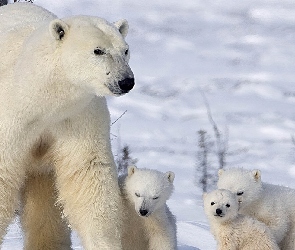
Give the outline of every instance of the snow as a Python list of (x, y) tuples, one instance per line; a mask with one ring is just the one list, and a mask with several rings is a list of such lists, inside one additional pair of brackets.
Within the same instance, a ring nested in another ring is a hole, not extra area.
[[(291, 0), (246, 0), (242, 1), (222, 0), (181, 0), (149, 0), (112, 0), (88, 1), (69, 0), (57, 1), (35, 0), (35, 4), (43, 6), (61, 17), (80, 14), (95, 15), (114, 21), (124, 18), (129, 21), (130, 29), (127, 39), (130, 46), (131, 56), (130, 64), (136, 76), (136, 87), (128, 94), (119, 98), (109, 97), (108, 101), (113, 122), (127, 111), (112, 127), (112, 144), (116, 156), (119, 142), (130, 146), (132, 157), (138, 159), (138, 167), (154, 168), (163, 171), (173, 170), (176, 174), (174, 194), (168, 204), (177, 218), (179, 250), (199, 249), (204, 250), (217, 248), (203, 211), (201, 188), (194, 185), (195, 168), (197, 145), (197, 131), (204, 128), (213, 139), (214, 135), (208, 118), (201, 90), (206, 96), (211, 108), (213, 118), (222, 130), (227, 127), (229, 131), (229, 153), (227, 157), (227, 167), (259, 168), (262, 172), (262, 179), (267, 182), (289, 186), (295, 188), (295, 147), (290, 137), (295, 134), (295, 112), (293, 107), (295, 102), (295, 18), (293, 14), (295, 10), (295, 2)], [(16, 221), (11, 227), (5, 239), (2, 249), (6, 250), (21, 249), (22, 244), (21, 231)], [(77, 234), (73, 235), (74, 249), (82, 249)], [(217, 168), (217, 159), (212, 157), (211, 162), (212, 168)]]

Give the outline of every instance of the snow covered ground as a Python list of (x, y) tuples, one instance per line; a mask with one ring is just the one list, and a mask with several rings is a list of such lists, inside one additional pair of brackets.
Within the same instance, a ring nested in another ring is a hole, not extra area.
[[(73, 0), (53, 1), (35, 0), (35, 4), (44, 6), (61, 17), (78, 14), (97, 15), (113, 22), (124, 17), (129, 21), (130, 31), (127, 37), (131, 52), (130, 64), (136, 76), (136, 86), (128, 95), (118, 98), (112, 97), (108, 98), (109, 105), (113, 121), (128, 110), (112, 127), (112, 139), (114, 154), (117, 154), (118, 145), (129, 145), (132, 152), (132, 157), (138, 159), (138, 167), (156, 168), (162, 171), (172, 170), (176, 174), (174, 194), (169, 202), (169, 206), (178, 219), (178, 241), (180, 250), (211, 250), (216, 248), (216, 244), (209, 231), (209, 227), (202, 208), (202, 192), (194, 183), (197, 142), (197, 131), (204, 129), (214, 138), (213, 131), (208, 119), (201, 91), (205, 94), (210, 104), (213, 118), (222, 130), (227, 126), (229, 133), (229, 153), (227, 157), (227, 167), (238, 166), (246, 168), (259, 168), (262, 172), (262, 179), (268, 182), (285, 185), (295, 188), (295, 147), (290, 137), (295, 134), (295, 14), (295, 2), (291, 0), (246, 0), (242, 1), (222, 0), (161, 0), (112, 0), (91, 0), (83, 1)], [(8, 250), (21, 249), (22, 243), (21, 232), (16, 222), (9, 230), (2, 249)], [(75, 249), (82, 249), (78, 237), (74, 234), (73, 239)], [(217, 159), (210, 155), (212, 168), (217, 168)]]

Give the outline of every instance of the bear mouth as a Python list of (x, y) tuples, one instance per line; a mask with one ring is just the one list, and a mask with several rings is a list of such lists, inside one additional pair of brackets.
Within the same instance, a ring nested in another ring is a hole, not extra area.
[(107, 85), (107, 87), (113, 95), (118, 96), (124, 95), (125, 94), (129, 92), (130, 91), (123, 90), (118, 86), (114, 85), (116, 86), (112, 85)]
[(224, 217), (224, 215), (220, 214), (214, 214), (215, 217)]

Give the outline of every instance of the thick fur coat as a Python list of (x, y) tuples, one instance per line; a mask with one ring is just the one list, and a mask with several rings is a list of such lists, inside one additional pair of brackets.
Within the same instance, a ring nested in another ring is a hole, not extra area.
[(163, 173), (155, 170), (147, 169), (138, 169), (134, 166), (128, 167), (128, 174), (119, 178), (119, 184), (121, 189), (123, 204), (123, 210), (124, 212), (122, 230), (123, 228), (122, 239), (123, 250), (177, 250), (176, 229), (176, 220), (166, 204), (174, 189), (173, 185), (174, 173), (172, 172)]
[(116, 170), (110, 143), (110, 117), (104, 95), (122, 95), (131, 90), (134, 84), (133, 73), (128, 65), (129, 49), (124, 39), (128, 30), (128, 23), (124, 19), (113, 24), (97, 17), (81, 16), (70, 17), (62, 20), (46, 10), (31, 3), (16, 3), (0, 7), (0, 76), (0, 194), (0, 239), (2, 240), (7, 228), (13, 217), (16, 209), (21, 201), (22, 224), (25, 229), (25, 249), (33, 250), (70, 249), (70, 237), (67, 228), (66, 221), (77, 231), (86, 250), (101, 249), (121, 249), (120, 235), (121, 213), (121, 203)]
[(268, 227), (263, 223), (248, 216), (238, 214), (238, 202), (234, 194), (227, 190), (216, 190), (209, 193), (204, 193), (204, 206), (205, 212), (209, 220), (211, 230), (217, 241), (218, 245), (218, 250), (280, 250), (275, 240)]
[(295, 203), (295, 190), (282, 186), (265, 183), (261, 181), (261, 172), (258, 170), (246, 170), (239, 168), (234, 168), (226, 170), (220, 170), (219, 173), (218, 188), (228, 189), (237, 195), (240, 207), (239, 213), (250, 216), (264, 223), (269, 227), (277, 242), (282, 250), (295, 250), (295, 209), (294, 211)]

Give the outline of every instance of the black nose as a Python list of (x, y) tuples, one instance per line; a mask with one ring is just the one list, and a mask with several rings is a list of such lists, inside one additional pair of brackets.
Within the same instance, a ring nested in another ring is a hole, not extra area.
[(218, 215), (222, 214), (222, 210), (218, 208), (217, 210), (216, 208), (216, 214)]
[(134, 78), (125, 78), (125, 79), (118, 82), (118, 84), (121, 90), (125, 93), (129, 92), (133, 87), (135, 84)]
[(148, 214), (148, 210), (144, 209), (140, 209), (140, 211), (139, 211), (142, 216), (146, 216)]

